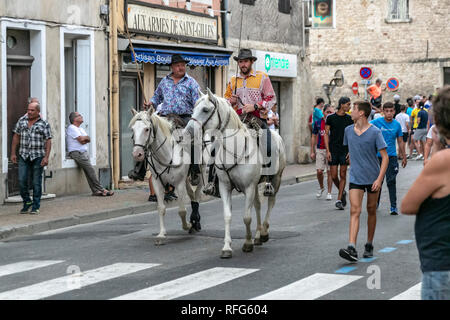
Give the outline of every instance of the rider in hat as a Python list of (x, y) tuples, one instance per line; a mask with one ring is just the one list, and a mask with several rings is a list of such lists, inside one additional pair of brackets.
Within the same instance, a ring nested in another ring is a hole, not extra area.
[[(262, 129), (267, 138), (260, 138), (261, 147), (267, 151), (262, 153), (270, 158), (271, 140), (271, 135), (266, 122), (268, 112), (276, 103), (276, 97), (269, 76), (265, 73), (260, 71), (256, 71), (252, 68), (253, 64), (257, 59), (252, 53), (251, 49), (241, 49), (237, 57), (232, 57), (239, 65), (240, 73), (232, 77), (228, 84), (224, 97), (229, 101), (236, 112), (246, 118), (256, 117), (260, 120), (259, 122)], [(274, 190), (271, 181), (272, 175), (266, 173), (266, 186), (264, 194), (267, 196), (274, 195)], [(208, 184), (203, 191), (208, 194), (214, 194), (214, 188), (210, 176)], [(270, 160), (265, 159), (263, 168), (270, 168)]]

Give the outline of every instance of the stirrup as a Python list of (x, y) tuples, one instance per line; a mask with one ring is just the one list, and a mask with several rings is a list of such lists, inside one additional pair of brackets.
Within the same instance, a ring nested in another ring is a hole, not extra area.
[(266, 182), (264, 190), (264, 196), (273, 196), (275, 195), (275, 191), (273, 186), (270, 182)]
[(216, 187), (214, 182), (208, 182), (204, 187), (202, 191), (206, 195), (212, 196), (220, 198), (220, 194), (217, 187), (216, 189)]

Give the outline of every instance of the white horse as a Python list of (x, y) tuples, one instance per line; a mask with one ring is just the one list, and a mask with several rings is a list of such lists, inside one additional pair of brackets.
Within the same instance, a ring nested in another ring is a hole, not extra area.
[[(234, 188), (245, 193), (245, 211), (243, 220), (246, 226), (246, 239), (242, 249), (245, 252), (252, 252), (254, 244), (259, 245), (269, 240), (268, 230), (270, 214), (275, 203), (276, 194), (280, 187), (282, 173), (286, 165), (285, 150), (283, 141), (279, 134), (271, 129), (271, 135), (273, 148), (271, 165), (274, 173), (272, 180), (275, 194), (268, 197), (268, 209), (263, 224), (261, 224), (261, 204), (257, 185), (261, 182), (263, 167), (261, 160), (264, 156), (257, 144), (254, 130), (250, 130), (242, 123), (237, 114), (226, 99), (216, 96), (208, 89), (208, 95), (201, 94), (201, 98), (196, 103), (192, 117), (184, 131), (192, 135), (197, 133), (203, 137), (210, 134), (215, 136), (214, 145), (216, 152), (214, 160), (219, 181), (219, 190), (223, 203), (225, 226), (225, 235), (221, 258), (232, 258), (230, 227), (232, 214), (231, 201), (231, 195)], [(254, 242), (252, 242), (251, 223), (251, 208), (255, 206), (257, 222), (257, 227)]]
[[(188, 175), (190, 164), (190, 158), (189, 154), (183, 153), (182, 146), (175, 141), (173, 133), (173, 126), (171, 122), (153, 113), (153, 109), (145, 111), (138, 112), (132, 108), (133, 117), (129, 125), (133, 131), (133, 135), (134, 145), (132, 154), (135, 161), (147, 161), (150, 167), (153, 185), (157, 199), (157, 206), (160, 219), (160, 231), (156, 239), (156, 245), (163, 244), (166, 237), (166, 231), (164, 223), (164, 218), (166, 210), (164, 199), (165, 187), (169, 184), (175, 187), (175, 191), (178, 196), (179, 215), (182, 222), (182, 228), (191, 232), (200, 230), (199, 200), (203, 179), (194, 192), (188, 180)], [(191, 223), (186, 222), (186, 208), (184, 203), (187, 199), (185, 194), (188, 194), (191, 201), (192, 210), (190, 218)]]

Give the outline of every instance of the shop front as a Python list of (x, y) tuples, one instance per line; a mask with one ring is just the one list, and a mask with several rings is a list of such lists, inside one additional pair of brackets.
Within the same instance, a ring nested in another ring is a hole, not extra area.
[[(129, 32), (133, 35), (130, 39), (125, 35), (118, 38), (118, 47), (120, 66), (119, 78), (120, 97), (119, 101), (120, 145), (120, 166), (119, 185), (128, 181), (128, 172), (135, 166), (131, 153), (132, 144), (130, 143), (132, 134), (127, 125), (131, 119), (130, 106), (139, 110), (145, 100), (147, 101), (151, 99), (160, 81), (171, 72), (170, 64), (172, 54), (181, 54), (187, 61), (187, 74), (195, 79), (204, 93), (208, 88), (220, 96), (225, 90), (227, 68), (232, 51), (221, 46), (222, 39), (219, 35), (219, 17), (195, 12), (191, 12), (181, 9), (134, 1), (127, 1), (127, 19)], [(139, 83), (138, 73), (140, 73), (143, 84), (143, 89)]]

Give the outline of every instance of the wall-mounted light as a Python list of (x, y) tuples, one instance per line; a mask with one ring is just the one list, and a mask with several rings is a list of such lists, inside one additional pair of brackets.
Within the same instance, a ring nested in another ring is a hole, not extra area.
[(208, 14), (212, 17), (214, 17), (214, 11), (211, 6), (208, 6), (207, 9)]

